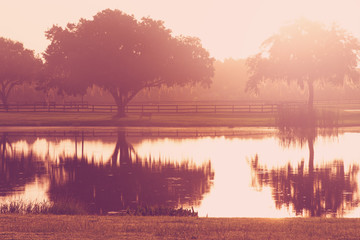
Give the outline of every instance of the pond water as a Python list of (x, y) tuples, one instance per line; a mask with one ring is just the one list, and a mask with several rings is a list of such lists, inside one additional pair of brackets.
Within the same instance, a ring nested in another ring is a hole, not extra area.
[(360, 140), (360, 129), (326, 129), (228, 128), (194, 128), (188, 129), (166, 128), (1, 128), (0, 133), (1, 144), (0, 151), (0, 202), (16, 201), (18, 200), (36, 202), (69, 199), (85, 204), (89, 212), (103, 213), (141, 206), (160, 206), (194, 208), (200, 216), (219, 217), (276, 217), (312, 216), (360, 217), (359, 173), (360, 149), (356, 147)]

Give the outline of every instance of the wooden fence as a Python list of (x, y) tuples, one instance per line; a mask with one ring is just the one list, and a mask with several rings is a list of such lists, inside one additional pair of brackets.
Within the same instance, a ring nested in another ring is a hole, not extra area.
[[(212, 104), (214, 105), (180, 104), (161, 104), (147, 105), (141, 104), (143, 105), (130, 105), (126, 106), (125, 111), (126, 113), (143, 114), (141, 113), (158, 114), (177, 114), (200, 113), (270, 113), (277, 112), (279, 105), (275, 104), (254, 104), (232, 105), (220, 105)], [(99, 113), (117, 113), (117, 105), (93, 105), (85, 103), (81, 104), (42, 104), (36, 103), (34, 104), (13, 104), (6, 107), (4, 105), (0, 105), (0, 112), (64, 112)]]

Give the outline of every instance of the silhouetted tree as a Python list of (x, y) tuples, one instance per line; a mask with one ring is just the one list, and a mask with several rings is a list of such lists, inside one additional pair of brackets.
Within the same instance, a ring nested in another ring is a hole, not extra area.
[(277, 33), (262, 43), (263, 50), (255, 56), (248, 58), (247, 63), (250, 74), (246, 89), (257, 92), (259, 84), (265, 80), (295, 82), (303, 89), (306, 84), (309, 95), (308, 101), (309, 109), (312, 109), (314, 96), (314, 81), (321, 81), (325, 83), (341, 84), (346, 80), (357, 82), (359, 81), (359, 73), (356, 69), (358, 62), (358, 55), (360, 48), (358, 40), (338, 27), (334, 26), (327, 28), (319, 23), (301, 19), (292, 24), (284, 27)]
[(170, 30), (165, 28), (162, 21), (156, 21), (150, 18), (144, 18), (140, 21), (118, 10), (111, 10), (107, 9), (95, 15), (92, 20), (81, 19), (78, 24), (68, 24), (66, 28), (54, 26), (45, 34), (51, 42), (44, 55), (46, 61), (50, 82), (49, 86), (56, 87), (61, 91), (71, 94), (84, 94), (87, 88), (93, 84), (95, 84), (110, 92), (118, 107), (118, 116), (124, 116), (125, 107), (141, 89), (165, 85), (170, 86), (200, 83), (208, 86), (214, 73), (213, 64), (214, 59), (210, 58), (208, 53), (202, 46), (199, 39), (192, 37), (173, 37)]
[(7, 39), (0, 37), (0, 98), (6, 109), (8, 108), (8, 98), (11, 92), (15, 86), (20, 85), (25, 82), (31, 82), (37, 75), (40, 71), (42, 66), (42, 61), (34, 56), (34, 52), (30, 50), (24, 48), (22, 43), (17, 42)]

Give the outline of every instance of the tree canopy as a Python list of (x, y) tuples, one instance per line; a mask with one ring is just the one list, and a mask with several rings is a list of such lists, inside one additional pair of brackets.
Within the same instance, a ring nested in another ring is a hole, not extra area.
[(49, 86), (58, 88), (59, 91), (69, 94), (84, 94), (89, 86), (94, 84), (110, 92), (118, 106), (118, 113), (123, 117), (126, 104), (142, 89), (164, 85), (170, 86), (200, 83), (204, 85), (210, 85), (214, 72), (213, 64), (214, 60), (202, 46), (199, 39), (192, 37), (173, 37), (170, 30), (165, 27), (163, 21), (156, 21), (150, 18), (142, 18), (140, 22), (133, 17), (118, 10), (111, 10), (107, 9), (95, 15), (92, 20), (81, 19), (77, 24), (68, 24), (66, 28), (54, 26), (45, 34), (51, 42), (44, 55), (49, 79)]
[(250, 76), (245, 90), (259, 92), (259, 84), (266, 80), (279, 81), (296, 82), (301, 88), (308, 87), (309, 95), (308, 104), (312, 109), (313, 103), (313, 86), (316, 81), (325, 83), (342, 84), (346, 81), (359, 82), (359, 73), (356, 68), (358, 64), (358, 54), (360, 50), (360, 45), (357, 39), (342, 29), (335, 25), (330, 27), (326, 27), (322, 24), (304, 19), (300, 19), (289, 25), (282, 27), (280, 31), (263, 42), (261, 52), (252, 57), (248, 58), (247, 63), (249, 70)]
[(30, 50), (24, 48), (22, 43), (16, 42), (12, 40), (0, 37), (0, 98), (6, 109), (8, 105), (8, 99), (11, 92), (15, 86), (23, 84), (25, 82), (31, 82), (37, 75), (40, 71), (42, 66), (42, 61), (34, 56), (34, 52)]

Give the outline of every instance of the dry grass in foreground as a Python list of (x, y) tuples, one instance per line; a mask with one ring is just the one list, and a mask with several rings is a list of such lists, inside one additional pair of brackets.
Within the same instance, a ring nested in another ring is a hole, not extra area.
[(140, 217), (118, 216), (86, 216), (50, 215), (32, 215), (0, 214), (0, 239), (119, 239), (349, 239), (359, 239), (360, 233), (360, 219), (333, 219), (315, 218), (309, 219), (303, 218), (281, 219), (257, 219), (235, 218), (204, 218), (182, 217)]

